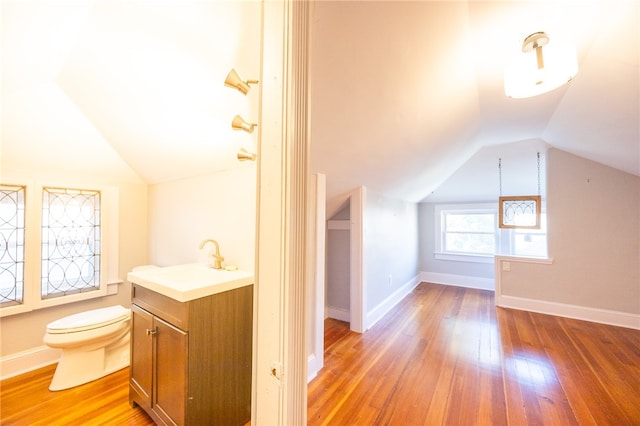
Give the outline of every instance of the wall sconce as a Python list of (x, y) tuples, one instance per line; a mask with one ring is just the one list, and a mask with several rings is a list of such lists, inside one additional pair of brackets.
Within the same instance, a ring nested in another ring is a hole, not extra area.
[(240, 161), (247, 161), (247, 160), (251, 161), (255, 161), (257, 157), (257, 155), (243, 148), (241, 148), (239, 152), (237, 154), (237, 159)]
[(249, 123), (244, 120), (241, 116), (237, 115), (233, 118), (231, 126), (235, 130), (243, 130), (249, 133), (252, 133), (254, 129), (257, 125), (256, 123)]
[(543, 32), (536, 32), (526, 37), (523, 42), (521, 55), (513, 61), (504, 73), (504, 87), (506, 96), (514, 98), (523, 98), (535, 96), (554, 90), (573, 79), (578, 71), (578, 65), (576, 51), (574, 47), (567, 44), (557, 43), (551, 43), (548, 35)]
[(240, 78), (235, 69), (231, 69), (226, 78), (224, 84), (228, 87), (235, 88), (245, 95), (247, 94), (250, 89), (250, 84), (256, 84), (260, 82), (257, 80), (248, 80), (244, 81)]

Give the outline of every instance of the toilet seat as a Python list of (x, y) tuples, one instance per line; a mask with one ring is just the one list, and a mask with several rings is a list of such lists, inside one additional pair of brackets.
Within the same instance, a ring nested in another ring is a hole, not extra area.
[(117, 323), (128, 320), (130, 316), (130, 310), (118, 305), (114, 306), (92, 310), (71, 315), (54, 321), (47, 325), (47, 333), (52, 334), (66, 334), (86, 331), (104, 327)]

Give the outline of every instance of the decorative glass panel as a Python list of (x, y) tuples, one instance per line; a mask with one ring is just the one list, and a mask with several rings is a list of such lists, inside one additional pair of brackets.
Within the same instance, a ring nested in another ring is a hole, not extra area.
[(41, 286), (42, 298), (56, 297), (80, 292), (93, 291), (100, 288), (100, 254), (101, 240), (100, 217), (100, 191), (50, 188), (43, 188), (42, 240), (42, 275)]
[(499, 228), (513, 228), (536, 229), (540, 228), (541, 196), (507, 196), (499, 198)]
[(21, 304), (24, 299), (24, 245), (25, 223), (25, 187), (5, 185), (0, 185), (0, 306), (7, 306)]

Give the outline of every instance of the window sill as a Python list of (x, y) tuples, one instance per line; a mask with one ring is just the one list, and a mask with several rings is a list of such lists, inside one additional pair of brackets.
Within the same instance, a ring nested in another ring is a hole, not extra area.
[(436, 260), (440, 260), (475, 263), (485, 263), (494, 264), (494, 259), (508, 260), (517, 262), (528, 263), (549, 264), (553, 264), (553, 259), (548, 257), (529, 256), (517, 255), (505, 255), (501, 254), (491, 255), (471, 255), (473, 254), (447, 253), (438, 252), (433, 254)]
[(545, 257), (526, 256), (506, 255), (496, 255), (496, 261), (508, 261), (524, 263), (549, 264), (553, 264), (553, 258)]
[(124, 281), (113, 281), (106, 284), (106, 289), (93, 291), (84, 293), (80, 293), (56, 298), (40, 300), (40, 301), (36, 303), (27, 301), (23, 303), (15, 305), (7, 306), (0, 308), (0, 318), (18, 314), (31, 312), (36, 310), (69, 303), (86, 300), (93, 299), (110, 295), (118, 294), (119, 286)]
[(494, 255), (482, 255), (464, 254), (458, 253), (454, 254), (452, 253), (448, 253), (436, 252), (433, 257), (438, 260), (454, 261), (463, 262), (481, 263), (494, 264)]

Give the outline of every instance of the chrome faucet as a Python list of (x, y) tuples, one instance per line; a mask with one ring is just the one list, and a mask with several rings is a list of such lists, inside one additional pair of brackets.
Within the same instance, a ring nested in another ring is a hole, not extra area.
[(200, 245), (200, 249), (203, 249), (207, 243), (213, 243), (215, 247), (215, 253), (212, 253), (213, 262), (209, 266), (215, 269), (222, 269), (222, 265), (221, 262), (224, 261), (224, 257), (221, 256), (218, 242), (212, 239), (208, 239), (203, 241), (202, 241)]

